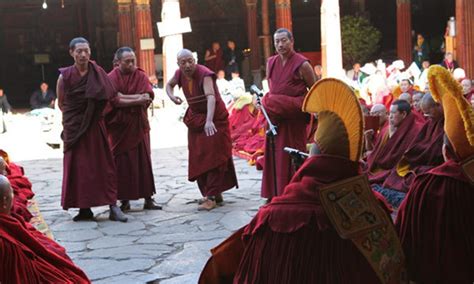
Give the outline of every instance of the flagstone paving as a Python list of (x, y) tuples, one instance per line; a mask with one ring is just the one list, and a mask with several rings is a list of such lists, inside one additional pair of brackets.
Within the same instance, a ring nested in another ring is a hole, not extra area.
[[(201, 197), (196, 184), (187, 181), (187, 147), (152, 150), (152, 158), (157, 192), (155, 196), (156, 201), (163, 204), (163, 211), (142, 211), (143, 200), (132, 202), (132, 211), (128, 213), (129, 221), (125, 223), (112, 222), (108, 220), (108, 207), (101, 207), (92, 209), (97, 217), (97, 222), (72, 222), (71, 218), (78, 212), (74, 210), (63, 211), (60, 205), (62, 170), (62, 159), (51, 159), (27, 161), (20, 162), (31, 181), (42, 213), (56, 240), (67, 249), (70, 256), (77, 265), (82, 268), (94, 283), (161, 283), (165, 284), (188, 283), (197, 283), (199, 274), (210, 255), (209, 249), (218, 244), (236, 230), (251, 220), (263, 202), (260, 196), (261, 173), (246, 164), (245, 160), (235, 159), (236, 169), (240, 187), (224, 193), (225, 205), (209, 212), (198, 212), (196, 200)], [(88, 174), (86, 167), (83, 174)]]

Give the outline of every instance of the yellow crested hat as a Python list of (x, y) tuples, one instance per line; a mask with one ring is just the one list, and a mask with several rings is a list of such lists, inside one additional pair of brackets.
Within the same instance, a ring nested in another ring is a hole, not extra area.
[(431, 93), (434, 100), (442, 104), (444, 112), (445, 122), (444, 128), (447, 136), (459, 158), (463, 160), (474, 155), (474, 112), (469, 102), (464, 98), (462, 88), (458, 82), (456, 81), (448, 70), (440, 66), (431, 66), (428, 71), (428, 79)]
[(322, 153), (327, 154), (345, 157), (353, 161), (357, 161), (361, 158), (363, 143), (363, 135), (364, 123), (362, 110), (359, 101), (351, 87), (342, 81), (334, 78), (327, 78), (317, 82), (308, 93), (305, 98), (302, 109), (305, 112), (314, 113), (318, 113), (318, 126), (314, 138)]

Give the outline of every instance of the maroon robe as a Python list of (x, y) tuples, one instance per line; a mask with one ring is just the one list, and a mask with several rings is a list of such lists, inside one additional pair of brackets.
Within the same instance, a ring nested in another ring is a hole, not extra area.
[[(270, 92), (265, 95), (262, 102), (273, 124), (278, 127), (275, 139), (275, 148), (277, 195), (280, 195), (293, 176), (294, 171), (289, 154), (283, 151), (283, 147), (290, 147), (306, 152), (306, 130), (309, 119), (309, 114), (302, 112), (302, 105), (307, 89), (305, 81), (302, 79), (298, 71), (302, 64), (309, 60), (297, 53), (293, 53), (283, 66), (280, 55), (276, 55), (268, 59), (268, 77)], [(274, 187), (273, 159), (270, 144), (270, 140), (265, 138), (265, 161), (263, 172), (261, 196), (265, 198), (272, 198), (275, 194)]]
[(4, 214), (0, 214), (0, 282), (8, 284), (12, 283), (16, 283), (20, 284), (25, 283), (90, 283), (87, 277), (81, 269), (76, 266), (69, 258), (62, 255), (59, 245), (38, 235), (39, 232), (35, 231), (20, 219)]
[(219, 48), (216, 52), (211, 48), (210, 50), (209, 48), (210, 56), (215, 55), (216, 57), (210, 60), (207, 60), (205, 63), (206, 67), (208, 68), (215, 73), (216, 73), (221, 70), (224, 70), (224, 65), (225, 65), (223, 57), (223, 52), (221, 48)]
[[(189, 181), (197, 181), (200, 190), (203, 196), (214, 196), (234, 187), (238, 187), (234, 164), (232, 158), (232, 144), (229, 127), (228, 114), (226, 107), (220, 96), (216, 83), (216, 77), (214, 73), (203, 65), (196, 64), (196, 68), (191, 82), (178, 69), (175, 74), (175, 78), (179, 85), (183, 91), (189, 106), (185, 113), (184, 122), (188, 128), (188, 142), (189, 158), (188, 177)], [(206, 136), (204, 129), (207, 113), (207, 98), (204, 92), (203, 85), (205, 77), (212, 77), (214, 90), (214, 94), (216, 101), (215, 110), (213, 119), (217, 132), (211, 136)]]
[(73, 208), (89, 208), (95, 206), (99, 206), (115, 204), (117, 199), (117, 181), (113, 157), (107, 139), (107, 133), (102, 114), (105, 104), (113, 95), (113, 87), (104, 70), (94, 63), (90, 61), (88, 73), (82, 77), (76, 67), (72, 66), (60, 69), (64, 84), (64, 93), (60, 103), (60, 107), (63, 114), (63, 129), (62, 138), (64, 142), (64, 148), (62, 196), (61, 204), (64, 209)]
[(369, 179), (372, 184), (382, 184), (390, 173), (391, 170), (395, 168), (398, 163), (419, 132), (421, 125), (416, 122), (414, 115), (410, 113), (403, 121), (392, 137), (388, 138), (389, 127), (383, 128), (377, 139), (374, 149), (367, 158), (367, 162)]
[[(156, 192), (152, 168), (149, 130), (150, 129), (147, 112), (147, 106), (118, 107), (114, 107), (117, 99), (116, 97), (106, 110), (106, 122), (111, 148), (114, 158), (117, 171), (118, 187), (118, 199), (125, 200), (134, 200), (142, 198), (149, 198)], [(122, 74), (119, 68), (116, 68), (108, 75), (116, 91), (125, 95), (130, 94), (139, 94), (148, 93), (152, 99), (155, 97), (150, 83), (144, 71), (137, 68), (132, 74)]]
[(270, 204), (263, 206), (243, 232), (244, 251), (233, 283), (380, 283), (377, 277), (370, 265), (356, 247), (351, 240), (341, 239), (333, 227), (321, 204), (318, 189), (323, 186), (359, 175), (359, 164), (344, 158), (326, 155), (317, 155), (306, 160), (285, 189), (283, 195), (273, 198)]
[(473, 283), (474, 279), (474, 215), (472, 211), (474, 200), (474, 186), (468, 182), (462, 171), (460, 164), (453, 161), (448, 161), (425, 174), (418, 176), (413, 183), (404, 201), (400, 207), (396, 221), (396, 225), (403, 248), (405, 252), (410, 280), (420, 283)]
[(435, 167), (443, 163), (442, 149), (444, 133), (444, 119), (434, 120), (428, 119), (420, 131), (416, 138), (411, 144), (399, 163), (405, 163), (409, 165), (409, 173), (402, 177), (397, 173), (397, 166), (391, 170), (389, 175), (383, 184), (383, 187), (393, 189), (400, 191), (407, 192), (416, 176), (422, 174)]

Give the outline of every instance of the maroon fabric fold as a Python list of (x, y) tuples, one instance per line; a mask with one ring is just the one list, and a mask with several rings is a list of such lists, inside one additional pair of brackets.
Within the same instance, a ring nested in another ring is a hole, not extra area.
[(60, 69), (64, 84), (64, 91), (61, 108), (63, 115), (63, 133), (64, 147), (62, 197), (61, 203), (64, 209), (73, 208), (86, 208), (114, 204), (117, 199), (117, 180), (114, 162), (107, 138), (107, 133), (102, 113), (106, 103), (113, 97), (114, 89), (105, 71), (95, 63), (91, 62), (87, 74), (82, 77), (76, 67), (72, 66)]
[(57, 245), (45, 246), (48, 241), (32, 231), (26, 224), (19, 219), (4, 214), (0, 214), (0, 283), (7, 283), (90, 283), (87, 277), (81, 269), (74, 265), (71, 260), (55, 252), (55, 250), (59, 252)]
[[(106, 114), (105, 119), (107, 127), (109, 140), (114, 158), (116, 166), (118, 182), (118, 199), (125, 200), (134, 200), (142, 198), (150, 198), (156, 191), (152, 169), (150, 139), (149, 133), (150, 129), (147, 111), (147, 106), (118, 107), (114, 107), (116, 103), (116, 92), (114, 97), (108, 105), (105, 111)], [(118, 67), (116, 68), (108, 75), (114, 87), (115, 91), (127, 95), (149, 93), (151, 98), (155, 97), (150, 83), (147, 76), (143, 70), (137, 68), (132, 74), (123, 74)]]
[(397, 172), (397, 166), (391, 170), (389, 175), (383, 184), (383, 187), (406, 192), (416, 176), (422, 174), (435, 167), (443, 163), (442, 149), (444, 133), (444, 119), (436, 120), (428, 119), (421, 129), (417, 136), (413, 141), (403, 156), (401, 160), (409, 164), (410, 168), (410, 172), (404, 177), (399, 176)]
[(61, 108), (63, 115), (63, 131), (62, 136), (64, 143), (64, 152), (68, 151), (81, 137), (86, 132), (93, 121), (98, 119), (106, 103), (113, 95), (113, 87), (108, 79), (107, 75), (103, 69), (93, 62), (90, 62), (87, 74), (81, 77), (75, 65), (59, 69), (63, 78), (64, 90), (63, 98)]
[(397, 216), (396, 225), (403, 248), (405, 252), (410, 279), (422, 283), (472, 283), (474, 279), (474, 216), (471, 211), (474, 203), (474, 186), (467, 182), (467, 178), (463, 175), (460, 163), (449, 161), (417, 177), (413, 183), (405, 199), (401, 205)]
[(328, 218), (320, 202), (318, 188), (359, 174), (359, 165), (345, 158), (325, 155), (317, 155), (306, 160), (285, 189), (283, 195), (273, 198), (271, 203), (262, 207), (244, 231), (243, 239), (245, 250), (241, 260), (239, 268), (234, 279), (234, 283), (379, 283), (375, 273), (362, 255), (350, 240), (344, 240), (339, 237)]
[(283, 65), (280, 55), (276, 55), (268, 59), (268, 68), (270, 93), (266, 94), (262, 101), (262, 103), (272, 121), (278, 128), (278, 134), (275, 139), (276, 185), (274, 183), (274, 177), (272, 165), (273, 159), (269, 139), (265, 137), (265, 162), (263, 172), (261, 196), (265, 198), (272, 198), (275, 194), (274, 188), (277, 186), (277, 195), (281, 194), (284, 188), (289, 182), (294, 173), (290, 157), (287, 153), (283, 151), (283, 147), (289, 147), (304, 151), (306, 150), (306, 138), (307, 124), (309, 121), (309, 114), (302, 112), (302, 104), (307, 90), (305, 81), (301, 77), (298, 71), (302, 64), (308, 60), (305, 57), (297, 53), (293, 53)]
[[(230, 166), (229, 161), (232, 161), (232, 144), (229, 127), (228, 112), (221, 98), (215, 81), (216, 77), (214, 73), (204, 66), (197, 64), (191, 83), (178, 69), (174, 76), (182, 89), (189, 105), (184, 117), (184, 122), (188, 128), (188, 145), (189, 155), (188, 180), (195, 181), (201, 176), (215, 169), (220, 168), (219, 172), (224, 175), (227, 175), (229, 180), (224, 184), (237, 186), (237, 179), (235, 174), (235, 170), (229, 167), (225, 170), (221, 170), (224, 165)], [(207, 113), (207, 100), (203, 88), (204, 78), (210, 76), (213, 80), (214, 94), (216, 101), (214, 116), (213, 121), (218, 132), (211, 136), (206, 136), (204, 129)], [(205, 188), (213, 188), (210, 184), (203, 187), (200, 186), (201, 191), (206, 191)], [(222, 192), (230, 188), (222, 188), (219, 190), (212, 190)], [(207, 181), (216, 179), (204, 179)], [(192, 85), (190, 90), (190, 82)]]
[(368, 173), (370, 182), (377, 184), (382, 184), (389, 174), (391, 170), (395, 168), (398, 163), (419, 132), (421, 125), (416, 120), (414, 114), (409, 114), (403, 121), (392, 137), (387, 138), (388, 132), (388, 126), (382, 130), (378, 137), (373, 151), (367, 158)]

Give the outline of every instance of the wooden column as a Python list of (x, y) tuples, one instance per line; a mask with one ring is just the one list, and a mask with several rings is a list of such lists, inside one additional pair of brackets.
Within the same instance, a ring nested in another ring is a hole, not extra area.
[(292, 32), (292, 21), (291, 4), (291, 0), (275, 0), (276, 18), (276, 28), (285, 28)]
[(128, 46), (134, 48), (133, 37), (133, 33), (132, 16), (131, 12), (132, 0), (117, 0), (118, 8), (118, 29), (117, 42), (119, 47)]
[(246, 0), (247, 20), (247, 31), (249, 46), (251, 50), (250, 57), (250, 67), (253, 78), (254, 83), (259, 84), (261, 83), (260, 65), (259, 46), (259, 40), (257, 30), (257, 0)]
[(144, 70), (147, 75), (155, 75), (154, 49), (154, 45), (150, 5), (150, 0), (134, 0), (135, 7), (135, 27), (136, 41), (135, 46), (138, 62), (138, 66)]
[(396, 5), (397, 3), (397, 53), (398, 57), (404, 61), (406, 66), (410, 65), (412, 61), (412, 41), (411, 32), (412, 28), (411, 21), (411, 5), (410, 0), (397, 0)]
[(263, 51), (265, 60), (269, 58), (271, 56), (272, 52), (272, 38), (270, 32), (269, 10), (269, 4), (268, 0), (262, 0), (261, 8), (262, 20), (262, 31), (263, 47)]
[(457, 60), (460, 65), (466, 72), (467, 78), (474, 79), (474, 1), (470, 0), (456, 0), (456, 36), (457, 56)]

